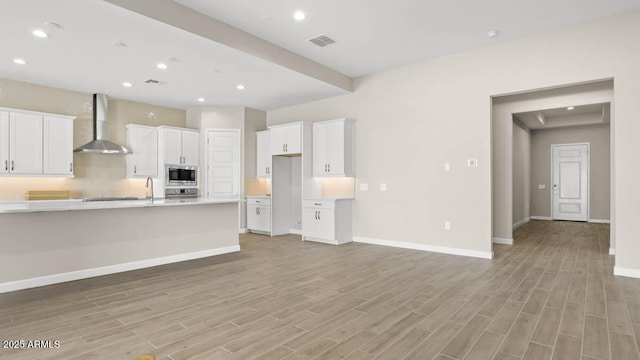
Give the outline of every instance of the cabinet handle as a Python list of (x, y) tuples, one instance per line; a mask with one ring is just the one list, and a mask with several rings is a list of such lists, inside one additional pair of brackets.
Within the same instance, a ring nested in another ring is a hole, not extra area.
[(319, 215), (321, 215), (321, 211), (318, 211), (318, 220), (321, 220), (321, 216)]
[(283, 144), (282, 149), (283, 152), (285, 152), (285, 144)]
[(73, 173), (73, 164), (71, 161), (70, 166), (70, 173)]
[(5, 160), (5, 171), (8, 171), (8, 160)]
[(314, 216), (317, 221), (318, 217), (318, 212), (316, 211), (315, 210), (314, 215)]
[(14, 171), (15, 167), (15, 163), (14, 160), (11, 160), (11, 171)]
[(330, 172), (330, 162), (328, 165), (328, 172)]
[(134, 174), (137, 174), (137, 167), (138, 166), (134, 165)]
[(258, 213), (258, 208), (256, 206), (256, 211), (255, 211), (257, 215)]
[(314, 205), (319, 206), (323, 205), (320, 203), (314, 203)]
[(258, 206), (257, 210), (258, 216), (260, 213), (260, 209)]

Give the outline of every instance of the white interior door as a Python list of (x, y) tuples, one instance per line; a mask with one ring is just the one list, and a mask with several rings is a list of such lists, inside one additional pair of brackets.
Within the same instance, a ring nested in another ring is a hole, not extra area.
[(588, 221), (588, 206), (589, 144), (573, 144), (571, 145), (552, 145), (553, 187), (552, 186), (553, 220)]
[(207, 130), (207, 197), (212, 198), (239, 198), (240, 194), (240, 129), (231, 129), (229, 130)]

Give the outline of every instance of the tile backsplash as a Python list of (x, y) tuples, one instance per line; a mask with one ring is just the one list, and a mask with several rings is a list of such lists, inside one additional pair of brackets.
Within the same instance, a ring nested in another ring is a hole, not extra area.
[[(72, 197), (137, 196), (144, 196), (146, 192), (144, 180), (126, 179), (126, 155), (115, 155), (74, 153), (74, 179), (37, 178), (20, 178), (0, 177), (0, 200), (24, 200), (26, 190), (69, 190)], [(0, 107), (12, 108), (75, 116), (74, 125), (74, 147), (81, 146), (92, 139), (92, 94), (78, 92), (7, 79), (0, 78)], [(186, 127), (186, 112), (182, 110), (118, 99), (110, 97), (108, 102), (109, 138), (116, 143), (126, 146), (126, 124), (137, 124), (153, 126), (164, 125), (182, 127)]]

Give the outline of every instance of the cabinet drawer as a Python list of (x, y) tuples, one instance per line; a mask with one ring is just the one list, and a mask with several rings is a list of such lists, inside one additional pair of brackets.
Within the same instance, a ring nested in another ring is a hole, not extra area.
[(335, 207), (335, 201), (331, 200), (312, 200), (308, 199), (303, 201), (303, 208), (334, 209)]
[(271, 199), (269, 198), (247, 198), (247, 205), (253, 205), (270, 206), (271, 204)]

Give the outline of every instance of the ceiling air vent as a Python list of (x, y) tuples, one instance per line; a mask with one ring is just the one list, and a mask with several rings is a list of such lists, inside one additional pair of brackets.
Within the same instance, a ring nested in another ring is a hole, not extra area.
[(148, 84), (159, 85), (165, 85), (166, 83), (166, 82), (153, 79), (148, 79), (144, 81), (144, 82)]
[(309, 41), (318, 46), (323, 47), (327, 46), (328, 45), (334, 44), (336, 41), (326, 35), (323, 34), (316, 37), (309, 39)]

